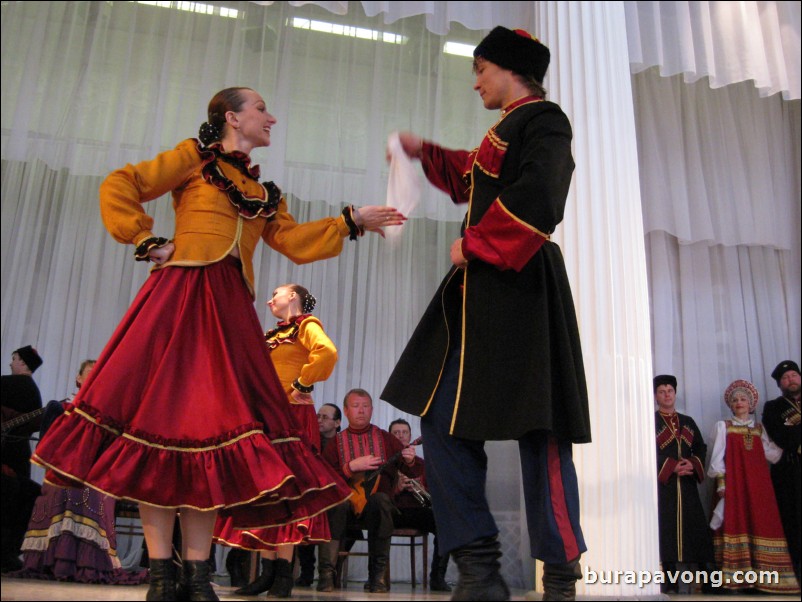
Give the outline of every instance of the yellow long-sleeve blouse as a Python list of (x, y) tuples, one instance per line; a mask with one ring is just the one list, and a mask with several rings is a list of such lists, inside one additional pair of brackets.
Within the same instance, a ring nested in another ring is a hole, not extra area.
[[(152, 160), (126, 166), (109, 174), (100, 187), (101, 216), (107, 229), (118, 242), (138, 245), (153, 236), (153, 218), (145, 213), (142, 204), (171, 192), (176, 216), (174, 237), (175, 252), (169, 261), (153, 269), (175, 266), (203, 266), (222, 260), (236, 245), (242, 264), (243, 274), (252, 297), (254, 293), (253, 255), (259, 238), (294, 262), (300, 264), (336, 256), (342, 251), (343, 238), (350, 233), (343, 216), (299, 224), (288, 212), (285, 198), (281, 198), (275, 215), (268, 218), (261, 216), (250, 218), (242, 216), (225, 191), (204, 180), (201, 169), (215, 158), (210, 152), (202, 153), (197, 140), (189, 139), (180, 143), (175, 149), (161, 153)], [(246, 197), (267, 200), (266, 190), (257, 180), (250, 178), (235, 166), (224, 161), (217, 161), (218, 168)]]
[(293, 388), (292, 384), (296, 379), (305, 387), (327, 379), (331, 375), (338, 358), (338, 353), (334, 344), (324, 331), (321, 323), (315, 316), (304, 316), (299, 323), (295, 321), (271, 331), (267, 343), (271, 349), (271, 357), (279, 379), (287, 395), (290, 403), (296, 403), (291, 396)]

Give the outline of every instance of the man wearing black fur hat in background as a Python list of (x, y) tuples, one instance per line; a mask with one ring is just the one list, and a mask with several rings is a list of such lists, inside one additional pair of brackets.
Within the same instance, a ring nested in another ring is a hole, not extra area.
[[(657, 456), (659, 538), (661, 563), (663, 572), (678, 570), (678, 565), (693, 565), (692, 569), (709, 570), (714, 567), (715, 557), (710, 531), (697, 486), (704, 481), (705, 475), (704, 465), (707, 448), (700, 430), (692, 417), (676, 412), (677, 378), (672, 375), (660, 375), (653, 378), (654, 399), (657, 406), (655, 417)], [(662, 590), (678, 592), (678, 585), (663, 584)]]
[(781, 460), (771, 466), (771, 474), (783, 526), (797, 579), (800, 580), (800, 538), (802, 534), (802, 522), (800, 518), (800, 505), (802, 501), (800, 449), (802, 437), (802, 426), (800, 426), (800, 397), (802, 388), (799, 365), (789, 359), (777, 365), (771, 375), (775, 380), (782, 393), (780, 397), (765, 403), (762, 416), (762, 422), (769, 436), (784, 451)]
[(41, 394), (31, 375), (43, 362), (36, 350), (29, 345), (13, 351), (11, 358), (11, 375), (3, 375), (1, 391), (2, 403), (2, 495), (2, 573), (23, 567), (19, 559), (20, 549), (36, 498), (40, 493), (40, 486), (30, 479), (30, 464), (31, 450), (29, 436), (38, 431), (42, 413), (33, 413), (42, 408)]
[(457, 203), (469, 203), (462, 234), (450, 247), (452, 265), (407, 346), (380, 397), (403, 411), (422, 416), (421, 429), (426, 445), (427, 472), (442, 555), (451, 554), (460, 570), (453, 600), (509, 600), (510, 592), (500, 573), (501, 544), (485, 491), (487, 463), (483, 442), (490, 440), (517, 440), (519, 445), (531, 554), (544, 562), (544, 600), (573, 600), (580, 575), (579, 558), (586, 549), (580, 524), (578, 487), (571, 445), (591, 441), (585, 374), (575, 310), (561, 251), (549, 238), (562, 219), (574, 165), (571, 150), (572, 128), (561, 107), (545, 100), (543, 82), (550, 60), (549, 49), (524, 31), (496, 27), (474, 49), (475, 88), (487, 110), (501, 110), (500, 118), (474, 151), (449, 150), (408, 132), (398, 134), (406, 155), (420, 160), (427, 178)]

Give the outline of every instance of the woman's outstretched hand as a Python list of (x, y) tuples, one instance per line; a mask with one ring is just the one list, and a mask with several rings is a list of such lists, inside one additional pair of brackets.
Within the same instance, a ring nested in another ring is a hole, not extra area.
[(367, 231), (374, 232), (384, 237), (383, 227), (404, 225), (402, 224), (408, 219), (401, 213), (393, 207), (368, 205), (360, 207), (354, 211), (354, 220), (357, 226)]

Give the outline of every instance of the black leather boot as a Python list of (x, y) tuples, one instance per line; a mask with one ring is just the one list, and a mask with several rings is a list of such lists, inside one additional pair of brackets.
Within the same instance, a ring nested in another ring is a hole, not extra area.
[(250, 553), (245, 550), (234, 548), (229, 551), (226, 560), (226, 567), (230, 577), (230, 586), (237, 588), (247, 585), (248, 581), (247, 569), (243, 566), (249, 563), (249, 559)]
[(389, 561), (390, 546), (391, 538), (389, 537), (383, 538), (375, 537), (369, 539), (368, 543), (369, 553), (369, 569), (372, 568), (369, 572), (369, 591), (372, 593), (385, 593), (390, 591), (390, 584), (387, 569)]
[(336, 569), (340, 544), (339, 540), (332, 540), (329, 542), (323, 543), (318, 546), (318, 581), (316, 590), (322, 592), (332, 592), (335, 588)]
[(547, 601), (570, 601), (576, 599), (576, 581), (582, 577), (581, 568), (579, 564), (579, 557), (573, 561), (568, 563), (554, 564), (544, 564), (543, 569), (543, 576), (542, 580), (544, 591), (542, 600)]
[(187, 573), (186, 575), (185, 565), (182, 563), (180, 567), (176, 569), (177, 578), (176, 581), (176, 600), (179, 602), (189, 602), (189, 581)]
[(448, 555), (440, 556), (436, 551), (432, 559), (430, 576), (429, 579), (429, 588), (431, 591), (452, 592), (451, 588), (445, 579), (449, 557)]
[(500, 564), (499, 559), (501, 555), (500, 546), (497, 537), (493, 536), (475, 541), (452, 552), (453, 557), (459, 568), (459, 580), (450, 600), (479, 601), (503, 601), (510, 600), (510, 591), (500, 573)]
[(368, 577), (367, 581), (363, 584), (363, 591), (370, 593), (372, 587), (372, 583), (374, 579), (374, 570), (375, 566), (374, 557), (372, 551), (370, 539), (368, 543), (369, 547), (368, 561), (367, 565), (368, 571)]
[(210, 601), (220, 601), (211, 584), (211, 568), (209, 562), (205, 560), (195, 561), (183, 560), (183, 567), (186, 589), (188, 596), (188, 600), (195, 602)]
[(256, 595), (268, 591), (272, 586), (274, 582), (274, 565), (275, 561), (271, 559), (262, 559), (261, 560), (261, 573), (254, 581), (234, 591), (236, 595)]
[(149, 558), (150, 572), (150, 582), (148, 591), (146, 597), (146, 601), (176, 601), (176, 566), (172, 558), (164, 559), (159, 559)]
[(300, 570), (299, 576), (295, 582), (295, 586), (307, 587), (311, 586), (314, 581), (315, 565), (315, 546), (309, 545), (302, 545), (297, 548), (297, 555), (299, 560)]
[(294, 583), (293, 576), (293, 566), (288, 560), (278, 558), (274, 563), (274, 579), (273, 584), (269, 591), (269, 595), (278, 598), (287, 598), (291, 596)]

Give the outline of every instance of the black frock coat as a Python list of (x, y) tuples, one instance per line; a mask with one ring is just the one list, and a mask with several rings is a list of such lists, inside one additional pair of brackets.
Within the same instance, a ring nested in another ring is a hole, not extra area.
[[(452, 268), (441, 283), (380, 396), (404, 412), (424, 416), (434, 396), (449, 349), (458, 345), (461, 353), (460, 379), (450, 433), (472, 440), (514, 440), (534, 430), (549, 431), (561, 440), (582, 443), (591, 441), (586, 382), (575, 310), (561, 251), (555, 243), (545, 242), (520, 271), (502, 269), (474, 258), (465, 270)], [(506, 152), (497, 157), (498, 177), (490, 176), (475, 159), (465, 179), (469, 192), (468, 212), (462, 227), (476, 225), (497, 199), (519, 220), (549, 235), (562, 219), (574, 165), (571, 153), (571, 125), (558, 105), (546, 101), (526, 103), (507, 112), (488, 133), (481, 145), (506, 143)], [(502, 233), (498, 244), (505, 244)]]
[(802, 462), (800, 462), (800, 446), (802, 442), (802, 426), (800, 422), (800, 411), (792, 402), (781, 396), (765, 403), (761, 420), (768, 435), (784, 451), (781, 460), (771, 466), (771, 474), (783, 526), (789, 549), (798, 577), (800, 564), (800, 551), (802, 535), (802, 520), (801, 516), (802, 496)]
[[(659, 411), (655, 413), (655, 427), (657, 443), (657, 475), (665, 474), (665, 478), (658, 481), (658, 502), (660, 558), (663, 563), (694, 563), (703, 565), (714, 562), (714, 550), (708, 522), (702, 505), (698, 485), (704, 478), (704, 468), (707, 446), (697, 425), (691, 417), (677, 413), (679, 424), (679, 436), (672, 436)], [(682, 459), (693, 461), (696, 471), (694, 475), (679, 477), (666, 465)]]

